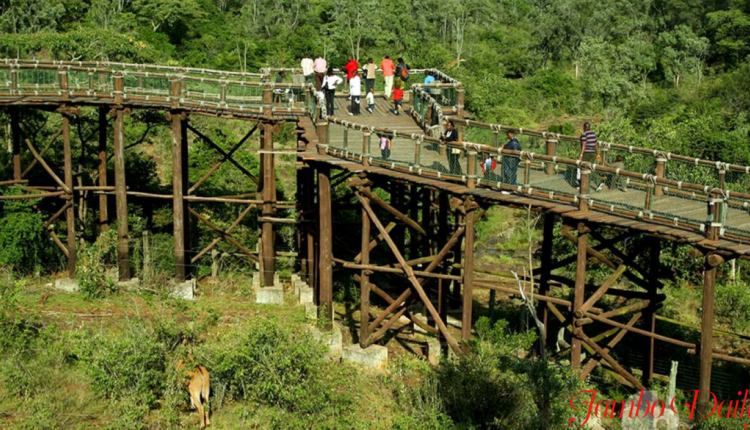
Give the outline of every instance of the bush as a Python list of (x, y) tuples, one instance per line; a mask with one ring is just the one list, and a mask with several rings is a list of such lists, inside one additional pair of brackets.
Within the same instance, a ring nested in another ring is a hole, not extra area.
[[(30, 273), (37, 270), (42, 262), (46, 261), (46, 251), (49, 245), (44, 228), (44, 217), (35, 211), (34, 206), (39, 203), (39, 199), (25, 199), (21, 200), (4, 200), (2, 204), (2, 218), (0, 218), (0, 264), (8, 266), (19, 272)], [(16, 195), (22, 193), (21, 187), (12, 187), (4, 190), (3, 195)]]
[(113, 228), (108, 230), (99, 236), (94, 244), (87, 245), (81, 248), (78, 259), (76, 277), (79, 282), (80, 291), (88, 298), (99, 298), (107, 296), (115, 292), (117, 287), (116, 281), (107, 275), (108, 264), (111, 267), (116, 257), (117, 235), (116, 230)]
[(716, 315), (727, 320), (731, 325), (733, 329), (745, 333), (750, 332), (750, 290), (747, 284), (740, 282), (735, 283), (728, 283), (727, 285), (719, 286), (716, 293)]
[(92, 387), (101, 394), (110, 399), (119, 399), (130, 396), (137, 404), (153, 408), (163, 392), (166, 381), (166, 348), (158, 339), (153, 329), (144, 323), (128, 323), (123, 334), (116, 337), (108, 336), (102, 333), (84, 333), (78, 347), (78, 356), (85, 371), (91, 379)]
[(225, 384), (229, 395), (235, 398), (254, 401), (262, 405), (272, 406), (291, 412), (306, 414), (330, 412), (330, 408), (346, 409), (350, 401), (344, 396), (336, 396), (336, 392), (340, 390), (327, 376), (323, 370), (328, 366), (324, 359), (324, 347), (312, 339), (310, 335), (287, 325), (283, 325), (274, 319), (268, 319), (251, 324), (239, 339), (207, 351), (206, 362), (211, 364), (212, 380)]

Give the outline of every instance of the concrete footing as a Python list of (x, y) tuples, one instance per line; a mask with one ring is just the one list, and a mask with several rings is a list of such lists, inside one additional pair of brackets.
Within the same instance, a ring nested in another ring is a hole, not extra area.
[(442, 353), (442, 349), (440, 341), (436, 338), (432, 337), (426, 337), (426, 356), (430, 365), (435, 366), (439, 364)]
[(305, 315), (306, 319), (311, 320), (317, 320), (318, 316), (318, 308), (314, 303), (310, 302), (311, 303), (306, 303), (304, 304), (305, 310)]
[(72, 278), (61, 278), (55, 280), (54, 285), (56, 289), (68, 292), (75, 292), (79, 290), (79, 285), (77, 280)]
[(338, 361), (342, 359), (343, 337), (341, 328), (335, 323), (330, 331), (322, 330), (314, 326), (310, 326), (310, 332), (317, 341), (322, 343), (328, 348), (328, 352), (326, 354), (326, 358), (332, 361)]
[(284, 289), (280, 286), (274, 286), (272, 287), (261, 287), (256, 290), (256, 303), (265, 304), (284, 305)]
[(371, 345), (364, 349), (358, 344), (354, 344), (344, 348), (342, 352), (342, 360), (346, 362), (354, 363), (362, 366), (366, 368), (378, 371), (382, 371), (386, 369), (388, 362), (388, 351), (386, 347), (378, 345)]
[(190, 279), (183, 282), (175, 284), (172, 288), (170, 293), (170, 297), (178, 298), (188, 300), (195, 300), (196, 279)]
[(313, 293), (313, 289), (311, 287), (307, 287), (305, 283), (299, 287), (298, 296), (298, 303), (301, 305), (305, 305), (308, 303), (313, 303), (314, 299)]
[(130, 288), (136, 288), (140, 286), (140, 282), (139, 278), (135, 277), (134, 277), (129, 280), (125, 281), (117, 281), (117, 284), (119, 288), (129, 289)]

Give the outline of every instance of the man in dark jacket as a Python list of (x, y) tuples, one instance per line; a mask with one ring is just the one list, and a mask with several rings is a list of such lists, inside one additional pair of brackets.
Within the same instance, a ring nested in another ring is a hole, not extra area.
[[(512, 185), (517, 185), (517, 173), (520, 160), (518, 156), (502, 154), (502, 178), (504, 183)], [(508, 141), (502, 148), (506, 150), (510, 150), (521, 151), (521, 146), (512, 131), (508, 131), (507, 134)]]

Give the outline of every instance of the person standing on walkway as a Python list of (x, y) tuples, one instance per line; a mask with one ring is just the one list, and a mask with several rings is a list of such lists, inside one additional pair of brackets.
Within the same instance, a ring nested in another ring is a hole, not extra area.
[(361, 79), (357, 70), (354, 70), (351, 78), (349, 82), (350, 86), (351, 110), (349, 113), (351, 115), (360, 115), (361, 91)]
[(368, 58), (367, 62), (363, 68), (363, 73), (365, 81), (367, 94), (369, 94), (371, 89), (374, 89), (376, 77), (377, 67), (374, 63), (372, 58)]
[(321, 91), (323, 82), (327, 71), (327, 61), (320, 55), (318, 55), (314, 62), (315, 83), (317, 91)]
[[(359, 64), (357, 60), (350, 56), (344, 68), (346, 73), (346, 79), (347, 85), (350, 85), (350, 82), (355, 73), (359, 68)], [(351, 99), (351, 93), (350, 96)]]
[(329, 68), (326, 75), (323, 80), (322, 86), (324, 90), (326, 101), (326, 112), (327, 116), (334, 116), (334, 103), (335, 91), (338, 85), (339, 85), (343, 82), (342, 78), (334, 74), (333, 68)]
[(393, 81), (395, 69), (395, 65), (393, 61), (390, 57), (386, 55), (381, 62), (381, 68), (385, 82), (384, 93), (386, 100), (390, 98), (391, 96), (393, 85)]
[[(428, 71), (424, 80), (424, 85), (429, 85), (435, 82), (435, 78), (432, 71)], [(431, 93), (431, 89), (428, 87), (429, 88), (425, 88), (426, 93)]]
[(366, 100), (368, 104), (368, 108), (366, 109), (373, 115), (376, 105), (374, 94), (374, 88), (370, 88), (369, 91), (366, 96)]
[(402, 87), (401, 82), (396, 82), (395, 87), (393, 91), (394, 109), (394, 115), (400, 115), (400, 109), (402, 108), (403, 102), (404, 92), (401, 87)]
[[(447, 152), (449, 171), (451, 174), (460, 175), (463, 173), (459, 161), (461, 153), (461, 149), (448, 146), (447, 148)], [(445, 127), (445, 132), (441, 135), (441, 140), (445, 143), (458, 141), (458, 132), (453, 121), (447, 121)]]
[[(585, 122), (583, 125), (583, 132), (580, 137), (581, 149), (578, 159), (592, 164), (599, 163), (601, 159), (599, 151), (599, 143), (596, 134), (592, 131), (589, 123)], [(597, 184), (598, 176), (593, 170), (590, 177), (591, 184)], [(602, 184), (598, 184), (595, 191), (600, 191)]]
[(309, 55), (305, 55), (301, 62), (302, 73), (304, 77), (304, 82), (307, 84), (313, 84), (314, 80), (314, 62)]
[(397, 58), (397, 64), (395, 68), (395, 74), (404, 82), (408, 81), (409, 77), (409, 73), (410, 69), (408, 65), (406, 65), (403, 58)]
[[(503, 154), (502, 159), (502, 168), (501, 172), (502, 176), (502, 181), (507, 184), (513, 185), (517, 185), (517, 172), (520, 161), (520, 157), (516, 155), (509, 155)], [(508, 150), (521, 151), (522, 149), (520, 144), (512, 131), (508, 131), (507, 134), (508, 142), (503, 147), (503, 149)]]

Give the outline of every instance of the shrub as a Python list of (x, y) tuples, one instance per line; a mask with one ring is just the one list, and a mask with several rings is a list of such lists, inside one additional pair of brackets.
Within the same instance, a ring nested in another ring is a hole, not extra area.
[(750, 330), (750, 290), (746, 284), (741, 282), (729, 283), (727, 285), (719, 286), (716, 293), (716, 315), (729, 321), (733, 329), (746, 333)]
[(108, 264), (111, 265), (115, 260), (115, 255), (117, 243), (117, 234), (115, 228), (108, 230), (99, 236), (94, 244), (87, 245), (81, 248), (77, 265), (77, 271), (76, 276), (79, 282), (80, 291), (88, 298), (102, 298), (115, 292), (117, 287), (116, 281), (107, 275)]
[[(38, 270), (40, 263), (46, 260), (46, 250), (49, 244), (44, 229), (44, 217), (35, 211), (34, 206), (39, 203), (39, 199), (25, 199), (21, 200), (5, 200), (2, 204), (2, 218), (0, 218), (0, 264), (8, 266), (19, 272), (29, 273)], [(20, 187), (12, 187), (5, 190), (4, 195), (14, 195), (23, 193)]]

